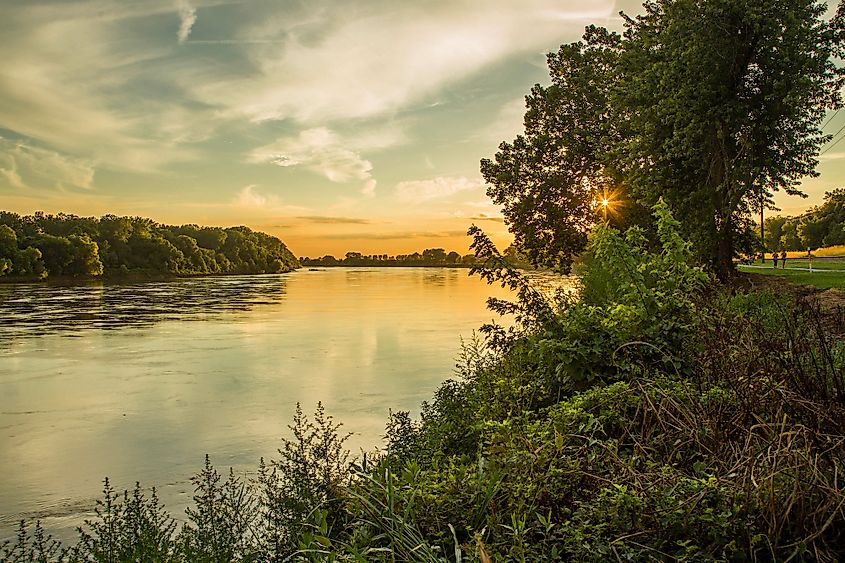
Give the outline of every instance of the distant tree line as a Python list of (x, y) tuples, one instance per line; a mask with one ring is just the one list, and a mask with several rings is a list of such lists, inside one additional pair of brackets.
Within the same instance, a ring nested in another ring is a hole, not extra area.
[(79, 216), (61, 213), (54, 215), (39, 213), (23, 216), (9, 212), (0, 212), (0, 276), (17, 276), (42, 279), (51, 276), (115, 276), (135, 274), (154, 275), (243, 274), (285, 272), (300, 266), (296, 258), (278, 238), (242, 226), (226, 228), (191, 225), (173, 226), (159, 224), (148, 218), (105, 215), (100, 218)]
[[(385, 254), (364, 254), (352, 251), (346, 253), (344, 257), (339, 259), (332, 255), (315, 258), (305, 257), (300, 257), (300, 261), (303, 266), (365, 266), (388, 267), (471, 267), (477, 263), (477, 257), (473, 254), (462, 255), (455, 251), (447, 252), (442, 248), (434, 248), (408, 254), (391, 255)], [(525, 257), (513, 246), (509, 246), (505, 252), (505, 257), (513, 265), (519, 267), (530, 267)]]
[(767, 251), (782, 250), (803, 250), (838, 245), (845, 245), (845, 188), (840, 188), (825, 194), (824, 204), (813, 208), (804, 214), (793, 217), (775, 216), (764, 219), (764, 237), (765, 247)]

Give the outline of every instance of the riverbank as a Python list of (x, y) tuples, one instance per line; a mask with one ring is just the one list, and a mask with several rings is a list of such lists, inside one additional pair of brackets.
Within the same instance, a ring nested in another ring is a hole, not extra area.
[(346, 444), (354, 453), (380, 446), (389, 409), (415, 412), (453, 370), (462, 339), (471, 340), (473, 331), (495, 316), (484, 307), (487, 297), (509, 298), (510, 291), (487, 285), (464, 270), (347, 268), (312, 272), (302, 269), (288, 274), (197, 278), (157, 283), (0, 286), (0, 472), (6, 476), (0, 485), (0, 540), (13, 537), (18, 518), (42, 518), (47, 530), (72, 544), (77, 540), (76, 527), (89, 517), (106, 475), (117, 489), (130, 488), (138, 479), (144, 487), (156, 486), (159, 499), (177, 519), (192, 502), (193, 487), (189, 480), (209, 452), (213, 461), (240, 474), (254, 474), (259, 458), (273, 458), (299, 401), (310, 411), (318, 399), (355, 434)]
[(344, 432), (319, 405), (311, 418), (298, 409), (277, 453), (261, 463), (254, 480), (220, 476), (209, 462), (194, 479), (194, 504), (186, 513), (188, 525), (178, 530), (156, 499), (140, 489), (124, 498), (107, 487), (99, 516), (83, 528), (77, 548), (79, 559), (103, 560), (96, 550), (108, 545), (111, 559), (206, 560), (241, 561), (263, 559), (444, 562), (444, 553), (468, 560), (564, 561), (651, 560), (838, 560), (845, 556), (845, 484), (845, 377), (844, 318), (815, 299), (817, 290), (778, 291), (749, 279), (735, 286), (719, 285), (695, 263), (670, 216), (661, 210), (657, 251), (600, 225), (593, 234), (578, 297), (560, 292), (550, 300), (539, 294), (525, 277), (490, 257), (485, 279), (515, 288), (518, 302), (493, 301), (493, 308), (516, 315), (514, 327), (486, 326), (483, 338), (464, 342), (453, 379), (444, 382), (415, 418), (405, 411), (393, 412), (387, 422), (385, 448), (349, 463)]

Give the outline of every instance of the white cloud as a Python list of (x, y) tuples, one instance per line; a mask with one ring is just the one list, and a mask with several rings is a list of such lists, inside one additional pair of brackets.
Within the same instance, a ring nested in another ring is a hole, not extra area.
[(490, 0), (481, 10), (476, 2), (466, 0), (446, 3), (397, 3), (388, 10), (375, 10), (372, 4), (339, 3), (328, 10), (323, 3), (315, 2), (310, 13), (281, 12), (240, 33), (245, 40), (244, 51), (258, 71), (247, 77), (226, 78), (200, 86), (198, 92), (207, 100), (256, 121), (291, 119), (308, 124), (385, 115), (423, 102), (446, 87), (516, 53), (532, 53), (553, 49), (562, 41), (578, 38), (586, 21), (613, 13), (613, 0), (571, 0), (565, 10), (557, 0), (526, 0), (517, 4), (511, 0)]
[(4, 178), (9, 185), (16, 188), (51, 189), (64, 189), (73, 188), (92, 189), (95, 172), (92, 162), (76, 158), (45, 149), (11, 141), (0, 137), (0, 178)]
[(492, 143), (494, 146), (503, 141), (511, 141), (518, 135), (523, 133), (524, 129), (524, 116), (526, 112), (525, 100), (523, 96), (501, 106), (496, 117), (491, 121), (490, 125), (482, 129), (476, 137), (484, 141)]
[[(293, 216), (314, 213), (311, 209), (305, 207), (287, 204), (279, 196), (259, 191), (260, 186), (256, 184), (251, 184), (245, 186), (236, 192), (234, 197), (227, 206), (232, 206), (247, 214), (257, 216)], [(220, 204), (204, 204), (199, 206), (215, 208)]]
[(372, 178), (365, 181), (363, 186), (361, 190), (362, 195), (366, 197), (372, 197), (375, 195), (375, 191), (377, 182)]
[(502, 214), (497, 212), (480, 212), (472, 213), (465, 211), (460, 210), (443, 214), (444, 217), (463, 219), (467, 219), (473, 221), (477, 221), (504, 222), (504, 218)]
[(180, 0), (178, 3), (178, 12), (180, 20), (180, 25), (177, 35), (178, 43), (182, 44), (187, 40), (196, 21), (197, 17), (197, 11), (185, 0)]
[(248, 162), (257, 163), (269, 163), (282, 167), (302, 167), (318, 174), (333, 182), (340, 183), (361, 182), (361, 193), (367, 196), (375, 195), (376, 181), (372, 176), (373, 164), (362, 156), (361, 151), (368, 150), (377, 150), (401, 142), (402, 137), (397, 130), (374, 130), (355, 137), (344, 137), (324, 126), (301, 131), (297, 136), (279, 138), (274, 142), (251, 151), (247, 158)]
[(823, 162), (826, 161), (839, 160), (845, 158), (845, 152), (828, 152), (819, 156), (819, 160)]
[(134, 25), (148, 17), (172, 13), (174, 0), (131, 3), (90, 0), (84, 3), (43, 5), (36, 3), (27, 3), (5, 12), (7, 39), (0, 44), (0, 58), (16, 62), (0, 68), (0, 126), (63, 152), (82, 154), (104, 168), (149, 172), (158, 170), (171, 163), (196, 159), (197, 151), (186, 144), (214, 128), (219, 122), (212, 110), (163, 96), (146, 94), (143, 90), (151, 84), (169, 84), (173, 76), (181, 75), (179, 65), (191, 66), (188, 61), (167, 62), (173, 46), (153, 41)]
[[(15, 188), (25, 188), (23, 181), (17, 169), (17, 163), (13, 158), (9, 158), (5, 155), (0, 155), (0, 174), (6, 181), (6, 183)], [(8, 165), (8, 168), (3, 167)]]
[(252, 184), (243, 187), (237, 194), (235, 200), (235, 204), (242, 207), (263, 207), (268, 203), (268, 199), (266, 196), (262, 195), (255, 191), (256, 186), (258, 185)]
[[(482, 7), (473, 0), (402, 2), (388, 5), (376, 1), (260, 3), (260, 10), (218, 10), (211, 8), (234, 0), (84, 0), (64, 3), (18, 2), (3, 11), (4, 42), (0, 42), (0, 59), (15, 62), (0, 67), (0, 126), (65, 153), (82, 154), (102, 168), (149, 172), (198, 158), (200, 149), (194, 144), (231, 125), (249, 125), (244, 121), (283, 120), (309, 130), (326, 126), (341, 132), (345, 126), (362, 126), (358, 118), (380, 119), (435, 101), (442, 92), (480, 71), (517, 54), (541, 52), (578, 36), (586, 19), (613, 13), (613, 0), (568, 0), (562, 9), (560, 0), (490, 0)], [(370, 148), (340, 145), (352, 154), (338, 152), (321, 166), (324, 174), (357, 176), (365, 191), (372, 191), (363, 154)], [(204, 47), (192, 41), (199, 10), (221, 35), (207, 38)], [(192, 48), (177, 49), (158, 22), (172, 20), (175, 9), (179, 17), (178, 40)]]
[(420, 203), (436, 199), (446, 198), (461, 192), (483, 189), (484, 185), (483, 181), (469, 179), (465, 177), (439, 177), (429, 180), (400, 182), (396, 187), (397, 198), (401, 201), (409, 203)]

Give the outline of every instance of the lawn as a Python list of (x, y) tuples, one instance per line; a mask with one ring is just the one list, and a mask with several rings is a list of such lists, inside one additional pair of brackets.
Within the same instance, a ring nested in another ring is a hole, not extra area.
[(827, 261), (813, 260), (813, 272), (808, 271), (808, 264), (806, 260), (788, 259), (786, 269), (779, 268), (773, 269), (770, 259), (764, 266), (758, 262), (752, 265), (738, 264), (739, 271), (764, 275), (779, 276), (794, 284), (811, 285), (821, 288), (845, 288), (845, 261)]

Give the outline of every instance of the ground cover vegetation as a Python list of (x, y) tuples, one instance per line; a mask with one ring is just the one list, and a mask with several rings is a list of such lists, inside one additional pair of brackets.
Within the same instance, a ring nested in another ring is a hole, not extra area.
[(319, 406), (310, 420), (299, 409), (275, 459), (262, 461), (253, 477), (221, 476), (209, 461), (194, 479), (195, 497), (184, 524), (178, 526), (151, 492), (140, 488), (118, 495), (107, 482), (95, 516), (80, 528), (78, 544), (64, 548), (24, 522), (18, 539), (0, 548), (0, 561), (720, 561), (841, 560), (845, 555), (845, 355), (843, 314), (824, 310), (811, 297), (717, 285), (700, 265), (665, 202), (655, 205), (657, 246), (636, 226), (623, 232), (601, 225), (591, 233), (579, 296), (560, 291), (552, 300), (536, 290), (521, 271), (512, 268), (481, 231), (474, 231), (479, 275), (515, 289), (517, 301), (492, 300), (491, 308), (515, 316), (514, 326), (487, 325), (479, 338), (465, 343), (453, 379), (445, 381), (415, 421), (405, 411), (392, 414), (386, 427), (386, 448), (350, 462), (343, 446), (346, 434)]
[[(839, 561), (845, 559), (845, 315), (809, 292), (750, 289), (729, 274), (754, 206), (768, 205), (772, 189), (796, 190), (797, 179), (812, 172), (823, 136), (817, 127), (825, 110), (839, 107), (842, 73), (831, 61), (841, 54), (843, 10), (824, 22), (824, 5), (810, 1), (664, 0), (646, 3), (643, 15), (629, 19), (622, 35), (591, 26), (583, 39), (549, 56), (552, 86), (534, 88), (527, 99), (526, 132), (481, 166), (518, 244), (535, 263), (566, 271), (580, 254), (582, 290), (548, 297), (511, 265), (480, 230), (473, 227), (476, 274), (514, 289), (517, 301), (490, 300), (491, 309), (514, 317), (513, 326), (489, 325), (463, 347), (453, 378), (444, 382), (416, 421), (406, 412), (392, 413), (386, 427), (386, 448), (349, 462), (341, 428), (319, 406), (310, 420), (299, 409), (275, 459), (260, 462), (254, 477), (221, 476), (209, 461), (194, 479), (195, 503), (180, 526), (166, 513), (153, 493), (139, 487), (118, 495), (107, 482), (96, 514), (80, 529), (78, 544), (64, 548), (24, 521), (17, 539), (0, 547), (0, 561), (740, 561)], [(627, 210), (596, 224), (596, 197), (619, 190)]]
[(40, 213), (25, 217), (9, 212), (0, 212), (0, 277), (39, 279), (60, 276), (82, 277), (143, 275), (164, 276), (177, 275), (274, 273), (287, 271), (300, 267), (297, 259), (278, 238), (242, 226), (225, 228), (192, 225), (172, 226), (160, 224), (146, 218), (108, 215), (98, 218), (62, 214), (52, 215)]

